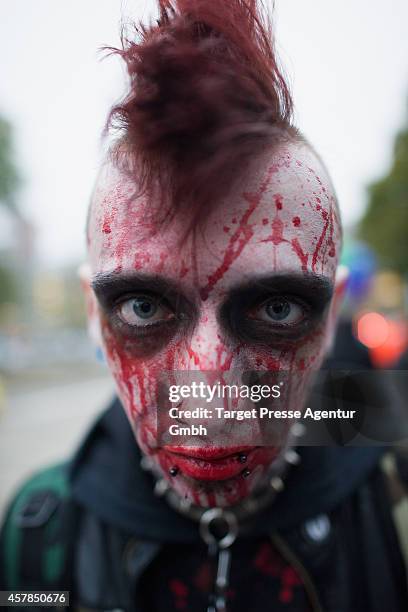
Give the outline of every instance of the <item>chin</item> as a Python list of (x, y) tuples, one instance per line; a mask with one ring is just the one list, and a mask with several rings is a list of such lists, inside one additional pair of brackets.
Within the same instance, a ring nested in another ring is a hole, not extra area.
[(149, 455), (157, 470), (163, 477), (174, 491), (185, 501), (201, 507), (225, 507), (234, 506), (268, 483), (268, 478), (271, 466), (279, 451), (276, 447), (240, 447), (225, 449), (217, 448), (177, 447), (161, 447)]

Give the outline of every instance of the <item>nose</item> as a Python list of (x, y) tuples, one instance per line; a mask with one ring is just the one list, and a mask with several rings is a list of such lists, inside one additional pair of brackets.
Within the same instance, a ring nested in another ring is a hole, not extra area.
[(188, 348), (189, 370), (218, 370), (229, 369), (232, 360), (231, 347), (228, 347), (222, 336), (222, 331), (214, 313), (207, 311), (201, 315), (192, 334)]
[(200, 315), (189, 338), (186, 338), (180, 358), (180, 365), (179, 369), (187, 370), (222, 371), (231, 369), (233, 364), (234, 352), (234, 348), (224, 335), (215, 312), (208, 306)]

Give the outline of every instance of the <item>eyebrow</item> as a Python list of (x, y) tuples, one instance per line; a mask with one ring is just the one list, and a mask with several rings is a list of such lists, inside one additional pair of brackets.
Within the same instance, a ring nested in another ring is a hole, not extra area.
[(333, 296), (333, 283), (328, 277), (311, 273), (297, 273), (291, 272), (289, 273), (283, 273), (255, 276), (248, 280), (237, 285), (232, 289), (231, 293), (240, 292), (248, 292), (253, 290), (276, 291), (300, 293), (313, 293), (328, 301)]
[(127, 273), (117, 272), (108, 272), (106, 273), (99, 273), (95, 275), (91, 282), (92, 287), (99, 300), (104, 303), (109, 303), (124, 294), (138, 291), (150, 291), (165, 296), (172, 294), (177, 295), (181, 293), (181, 287), (173, 280), (157, 275), (131, 272)]
[[(333, 283), (328, 277), (311, 273), (290, 273), (258, 275), (232, 286), (228, 292), (229, 300), (247, 295), (263, 293), (293, 293), (297, 295), (306, 297), (324, 305), (330, 300), (333, 294)], [(125, 293), (148, 290), (163, 296), (178, 296), (186, 292), (177, 281), (158, 275), (131, 272), (127, 273), (118, 272), (97, 273), (91, 283), (93, 289), (99, 300), (104, 303), (110, 303)]]

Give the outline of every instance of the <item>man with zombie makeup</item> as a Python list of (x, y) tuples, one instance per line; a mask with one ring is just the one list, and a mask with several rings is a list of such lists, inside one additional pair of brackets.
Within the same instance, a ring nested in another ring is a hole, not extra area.
[(254, 0), (159, 0), (160, 18), (155, 25), (141, 27), (115, 51), (126, 63), (131, 86), (124, 100), (112, 109), (107, 125), (120, 131), (100, 172), (91, 201), (87, 229), (89, 261), (82, 275), (90, 320), (116, 382), (119, 397), (94, 427), (68, 468), (59, 468), (59, 495), (44, 495), (44, 474), (38, 476), (34, 511), (31, 490), (14, 501), (3, 533), (4, 547), (10, 546), (10, 523), (15, 515), (25, 533), (37, 530), (37, 551), (44, 531), (56, 519), (67, 544), (63, 563), (48, 566), (47, 578), (40, 578), (39, 562), (28, 564), (36, 537), (28, 535), (21, 562), (23, 579), (18, 583), (18, 562), (5, 570), (4, 585), (70, 588), (72, 609), (255, 611), (265, 610), (353, 612), (406, 610), (408, 605), (403, 564), (391, 515), (391, 503), (379, 465), (382, 448), (300, 447), (300, 424), (282, 424), (278, 437), (267, 437), (259, 419), (244, 429), (239, 421), (230, 422), (227, 435), (220, 422), (187, 416), (195, 406), (189, 397), (178, 399), (179, 425), (206, 424), (210, 436), (182, 436), (170, 445), (160, 433), (165, 405), (163, 391), (175, 382), (256, 384), (281, 381), (280, 410), (302, 410), (315, 374), (330, 347), (345, 279), (336, 272), (342, 236), (338, 205), (328, 172), (318, 155), (291, 122), (292, 99), (277, 63), (267, 18)]

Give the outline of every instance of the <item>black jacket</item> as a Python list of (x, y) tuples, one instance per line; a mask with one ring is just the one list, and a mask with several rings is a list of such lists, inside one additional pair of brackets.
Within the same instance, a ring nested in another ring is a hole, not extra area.
[[(299, 448), (303, 460), (286, 478), (286, 488), (269, 508), (256, 517), (248, 538), (268, 538), (286, 561), (293, 566), (301, 577), (308, 601), (308, 606), (291, 610), (320, 610), (328, 612), (402, 612), (408, 610), (408, 600), (405, 572), (397, 536), (391, 514), (391, 503), (383, 472), (379, 466), (384, 448), (308, 448)], [(109, 409), (95, 424), (70, 465), (70, 505), (75, 517), (72, 537), (73, 547), (69, 578), (72, 609), (111, 610), (125, 610), (131, 612), (145, 612), (143, 592), (156, 586), (149, 571), (166, 548), (171, 547), (175, 564), (192, 551), (203, 552), (197, 524), (172, 511), (164, 500), (154, 496), (152, 478), (140, 468), (140, 454), (120, 404), (116, 399)], [(233, 546), (237, 552), (245, 550), (245, 541), (238, 540)], [(265, 604), (265, 610), (280, 609), (273, 600)]]

